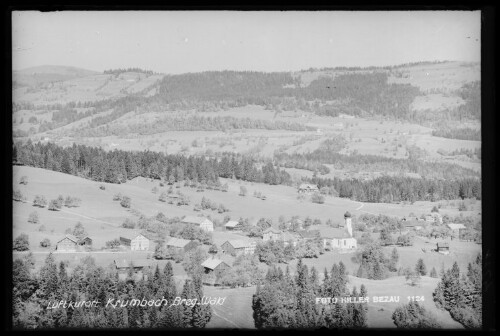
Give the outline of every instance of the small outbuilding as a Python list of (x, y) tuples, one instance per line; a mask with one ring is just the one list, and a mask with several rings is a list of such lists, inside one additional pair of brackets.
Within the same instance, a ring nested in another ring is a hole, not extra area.
[(241, 228), (241, 223), (240, 225), (239, 221), (229, 221), (223, 226), (229, 231), (233, 231), (240, 230)]
[(436, 251), (438, 252), (446, 255), (449, 254), (449, 244), (446, 242), (438, 242)]

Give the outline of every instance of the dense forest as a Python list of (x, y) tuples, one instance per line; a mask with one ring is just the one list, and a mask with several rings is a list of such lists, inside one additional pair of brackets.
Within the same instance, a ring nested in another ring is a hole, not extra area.
[[(28, 256), (13, 260), (13, 328), (20, 329), (74, 328), (203, 328), (211, 320), (212, 308), (208, 305), (189, 305), (185, 304), (170, 306), (176, 297), (201, 300), (203, 293), (201, 278), (197, 276), (186, 280), (182, 288), (177, 288), (171, 264), (167, 263), (163, 270), (157, 268), (146, 273), (147, 277), (139, 280), (134, 277), (132, 267), (128, 272), (127, 280), (119, 280), (115, 267), (98, 267), (92, 257), (84, 257), (70, 274), (64, 261), (57, 265), (53, 256), (49, 254), (39, 271), (34, 271), (34, 261)], [(169, 303), (158, 306), (142, 306), (131, 304), (133, 299), (142, 301), (143, 297), (146, 301), (166, 299)], [(73, 302), (74, 309), (66, 308), (46, 309), (62, 301)], [(108, 305), (108, 299), (114, 305), (118, 301), (129, 304), (122, 307)], [(93, 305), (83, 305), (81, 302), (100, 302)]]
[(432, 135), (437, 137), (441, 137), (453, 139), (466, 140), (481, 141), (481, 129), (463, 128), (457, 128), (453, 129), (445, 128), (440, 128), (432, 131)]
[(319, 188), (326, 187), (333, 187), (337, 192), (339, 197), (347, 198), (364, 202), (387, 203), (405, 201), (412, 203), (416, 201), (435, 201), (443, 199), (448, 200), (455, 199), (474, 198), (481, 199), (481, 180), (472, 178), (462, 178), (454, 180), (432, 180), (424, 178), (423, 179), (395, 176), (383, 176), (367, 181), (362, 181), (355, 179), (349, 179), (341, 180), (337, 178), (330, 179), (315, 177), (305, 180), (309, 183), (317, 184)]
[(324, 143), (317, 149), (308, 153), (296, 153), (290, 154), (283, 152), (276, 152), (273, 157), (278, 165), (286, 168), (315, 169), (325, 174), (329, 172), (329, 168), (321, 167), (327, 164), (333, 165), (334, 169), (366, 172), (385, 171), (404, 173), (415, 173), (430, 179), (439, 179), (454, 180), (457, 176), (464, 177), (479, 177), (480, 174), (472, 170), (453, 164), (441, 162), (430, 162), (419, 160), (420, 154), (412, 148), (409, 149), (409, 159), (398, 159), (375, 155), (369, 155), (355, 154), (349, 155), (338, 153), (343, 146), (344, 140), (340, 139), (338, 141), (333, 138), (330, 142), (335, 141), (335, 144)]
[[(122, 183), (139, 176), (176, 182), (190, 180), (205, 183), (218, 181), (219, 177), (271, 184), (292, 185), (292, 180), (288, 173), (269, 162), (263, 165), (248, 156), (223, 153), (217, 158), (211, 158), (177, 155), (167, 155), (150, 151), (132, 152), (117, 150), (107, 152), (100, 148), (74, 144), (70, 147), (64, 148), (51, 143), (42, 144), (41, 142), (34, 144), (30, 140), (24, 144), (15, 144), (13, 148), (13, 163), (42, 168), (74, 175), (98, 181), (114, 183)], [(396, 176), (385, 176), (369, 181), (362, 181), (354, 179), (341, 180), (337, 178), (329, 179), (315, 177), (303, 180), (324, 187), (334, 188), (339, 196), (366, 202), (387, 202), (450, 199), (467, 198), (474, 197), (481, 200), (481, 183), (479, 179), (462, 177), (458, 179), (442, 180), (421, 179)]]
[(482, 256), (480, 253), (474, 261), (468, 265), (467, 272), (461, 272), (456, 261), (453, 265), (451, 269), (446, 270), (442, 269), (441, 280), (433, 294), (434, 300), (438, 307), (448, 310), (453, 318), (461, 323), (468, 328), (480, 328), (482, 325)]
[(262, 285), (258, 287), (252, 303), (254, 321), (256, 328), (261, 329), (279, 328), (314, 329), (323, 327), (330, 328), (362, 328), (367, 326), (367, 314), (368, 308), (366, 303), (342, 303), (318, 304), (316, 298), (352, 298), (367, 297), (367, 291), (363, 284), (359, 293), (355, 287), (350, 292), (347, 287), (348, 274), (343, 263), (334, 264), (329, 272), (326, 268), (322, 284), (317, 270), (313, 267), (309, 270), (299, 258), (295, 277), (290, 274), (288, 265), (285, 272), (275, 266), (270, 268)]
[(86, 128), (80, 131), (74, 131), (74, 136), (91, 137), (98, 137), (114, 135), (121, 136), (136, 134), (146, 135), (160, 133), (168, 131), (224, 131), (236, 129), (256, 129), (297, 131), (312, 130), (313, 128), (297, 123), (282, 121), (274, 121), (245, 118), (237, 118), (229, 116), (219, 117), (208, 117), (192, 115), (187, 117), (177, 116), (166, 116), (154, 121), (149, 122), (129, 123), (126, 125), (104, 125), (97, 128)]

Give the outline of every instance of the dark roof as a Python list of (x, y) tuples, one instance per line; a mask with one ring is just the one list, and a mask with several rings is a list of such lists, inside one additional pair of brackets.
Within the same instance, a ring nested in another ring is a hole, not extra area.
[(320, 236), (320, 234), (319, 230), (303, 230), (297, 232), (300, 236), (302, 238), (315, 238)]
[(282, 232), (279, 230), (271, 227), (267, 229), (262, 233), (267, 233), (271, 232), (276, 234), (280, 234)]
[(132, 262), (132, 266), (136, 268), (141, 267), (149, 267), (151, 263), (149, 260), (145, 259), (140, 259), (129, 261), (131, 260), (121, 259), (115, 259), (114, 261), (117, 268), (129, 268)]
[(58, 243), (64, 240), (64, 239), (68, 239), (75, 243), (76, 243), (80, 240), (78, 238), (71, 234), (66, 234), (65, 237), (59, 240)]
[(142, 235), (142, 233), (138, 231), (132, 231), (128, 232), (125, 232), (120, 235), (120, 238), (129, 239), (127, 240), (132, 240), (139, 236), (140, 235)]

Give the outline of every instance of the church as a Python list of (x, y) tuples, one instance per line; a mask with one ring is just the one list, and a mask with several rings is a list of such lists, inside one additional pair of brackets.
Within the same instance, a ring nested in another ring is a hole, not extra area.
[(357, 241), (353, 234), (351, 218), (351, 214), (347, 211), (344, 215), (344, 223), (337, 228), (329, 228), (327, 232), (322, 235), (324, 247), (327, 249), (333, 249), (348, 250), (357, 248)]

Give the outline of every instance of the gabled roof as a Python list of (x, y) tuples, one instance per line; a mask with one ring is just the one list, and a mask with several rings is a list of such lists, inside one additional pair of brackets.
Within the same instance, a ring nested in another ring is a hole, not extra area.
[(275, 234), (279, 234), (283, 231), (281, 231), (272, 227), (269, 228), (262, 232), (264, 233), (268, 233), (270, 232)]
[(170, 246), (182, 248), (186, 246), (192, 240), (188, 240), (179, 238), (172, 237), (166, 242), (166, 246)]
[(183, 223), (187, 223), (201, 225), (203, 222), (208, 221), (211, 223), (212, 223), (211, 221), (204, 217), (190, 216), (186, 216), (182, 221)]
[(124, 238), (129, 240), (133, 240), (134, 239), (140, 235), (145, 236), (143, 237), (148, 238), (141, 233), (142, 232), (136, 231), (129, 231), (131, 232), (127, 232), (120, 234), (120, 238)]
[(228, 221), (225, 225), (225, 227), (233, 227), (233, 228), (239, 225), (239, 222), (237, 221)]
[(131, 260), (121, 259), (115, 259), (114, 261), (117, 268), (129, 268), (132, 263), (133, 268), (134, 267), (148, 267), (152, 264), (149, 260), (145, 259), (138, 259), (130, 261)]
[(295, 233), (287, 232), (283, 232), (282, 237), (283, 241), (294, 241), (298, 239), (297, 234)]
[(252, 242), (251, 241), (241, 240), (243, 239), (239, 239), (235, 240), (229, 240), (224, 243), (226, 243), (227, 242), (235, 248), (235, 249), (249, 247)]
[(200, 265), (202, 266), (209, 269), (213, 270), (222, 263), (226, 264), (228, 266), (224, 261), (218, 259), (212, 258), (206, 260)]
[(68, 239), (75, 243), (76, 243), (80, 240), (78, 238), (71, 234), (66, 234), (65, 237), (64, 237), (58, 241), (58, 243), (67, 238)]
[(440, 248), (444, 247), (449, 248), (449, 244), (446, 242), (438, 242), (437, 245), (438, 248)]
[(304, 183), (299, 186), (299, 189), (318, 189), (318, 186), (313, 184), (308, 184)]
[(303, 230), (297, 232), (301, 238), (313, 238), (320, 237), (320, 233), (319, 230)]
[(351, 237), (348, 232), (345, 228), (328, 228), (323, 230), (322, 231), (322, 237), (326, 239), (336, 239), (351, 238)]
[(465, 225), (461, 224), (448, 223), (447, 225), (450, 229), (455, 230), (460, 229), (464, 229), (466, 228)]

